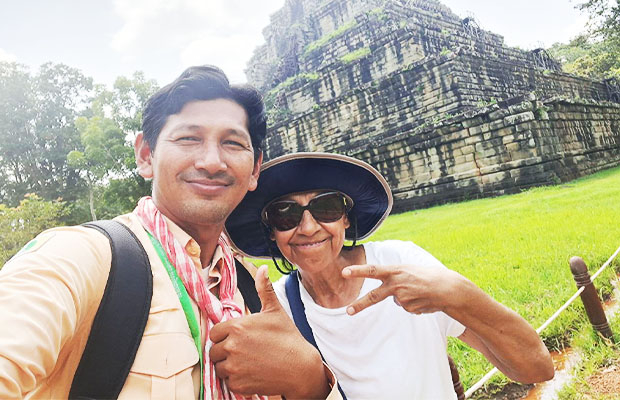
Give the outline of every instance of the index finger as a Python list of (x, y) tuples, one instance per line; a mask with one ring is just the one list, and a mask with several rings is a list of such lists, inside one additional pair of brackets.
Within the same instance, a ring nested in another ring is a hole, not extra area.
[(225, 321), (214, 325), (211, 329), (209, 333), (209, 338), (214, 344), (223, 341), (229, 334), (229, 326), (232, 322), (230, 319), (229, 321)]
[(393, 272), (393, 268), (386, 267), (381, 265), (366, 264), (364, 265), (352, 265), (345, 267), (342, 271), (342, 276), (345, 278), (361, 277), (378, 279), (382, 280), (388, 277)]

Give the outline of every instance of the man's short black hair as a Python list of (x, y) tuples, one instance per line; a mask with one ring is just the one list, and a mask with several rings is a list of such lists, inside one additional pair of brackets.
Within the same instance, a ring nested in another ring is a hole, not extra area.
[(248, 116), (248, 128), (254, 150), (255, 162), (262, 149), (262, 142), (266, 134), (266, 113), (261, 94), (252, 86), (244, 84), (235, 84), (231, 85), (223, 71), (217, 67), (209, 65), (188, 67), (176, 80), (162, 88), (149, 98), (143, 113), (142, 126), (143, 135), (151, 150), (154, 151), (158, 137), (169, 116), (180, 112), (187, 103), (194, 101), (222, 99), (228, 99), (234, 101), (244, 108)]

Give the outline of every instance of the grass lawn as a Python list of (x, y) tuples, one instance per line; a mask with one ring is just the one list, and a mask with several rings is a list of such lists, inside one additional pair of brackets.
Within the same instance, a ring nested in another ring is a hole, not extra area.
[[(568, 261), (571, 256), (577, 255), (583, 258), (593, 274), (620, 245), (620, 168), (614, 168), (566, 184), (532, 189), (518, 194), (445, 205), (390, 216), (370, 240), (400, 239), (412, 241), (424, 248), (449, 267), (469, 278), (497, 300), (519, 312), (536, 328), (555, 312), (575, 291), (576, 287), (569, 269)], [(576, 302), (541, 334), (550, 349), (563, 347), (573, 331), (581, 325), (585, 317), (580, 302)], [(451, 340), (449, 351), (459, 367), (462, 382), (467, 389), (492, 367), (478, 353)], [(614, 271), (609, 269), (594, 282), (601, 290), (610, 292), (609, 280)], [(277, 280), (279, 273), (270, 265), (270, 277)], [(620, 259), (612, 264), (618, 270)]]

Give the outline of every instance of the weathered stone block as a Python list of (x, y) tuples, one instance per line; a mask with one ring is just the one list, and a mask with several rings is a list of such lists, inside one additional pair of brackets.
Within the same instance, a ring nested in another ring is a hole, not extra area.
[[(482, 124), (484, 125), (480, 125), (474, 126), (469, 128), (469, 135), (472, 136), (479, 135), (488, 130), (488, 124)], [(484, 128), (486, 125), (486, 130)]]
[(533, 112), (529, 111), (518, 114), (508, 116), (503, 119), (504, 123), (506, 126), (518, 124), (525, 122), (534, 120), (535, 119), (534, 114)]
[(490, 130), (492, 131), (497, 130), (505, 126), (505, 119), (500, 119), (498, 120), (497, 120), (490, 122), (489, 127)]
[(507, 136), (503, 136), (502, 139), (503, 144), (511, 143), (515, 141), (515, 136), (513, 135), (505, 135)]
[(492, 120), (502, 119), (510, 114), (509, 110), (503, 109), (499, 109), (488, 114), (489, 119)]
[(519, 141), (515, 142), (507, 143), (505, 146), (507, 151), (512, 152), (519, 151), (521, 148), (521, 143), (522, 142)]
[(467, 119), (462, 122), (463, 126), (463, 127), (468, 128), (481, 125), (484, 121), (483, 122), (482, 117), (477, 117), (475, 118)]
[(485, 174), (481, 176), (481, 180), (482, 184), (493, 184), (504, 181), (508, 180), (512, 182), (514, 181), (510, 173), (506, 171), (500, 171), (502, 172), (498, 172), (489, 174)]
[(512, 114), (516, 114), (521, 113), (527, 111), (533, 110), (533, 103), (530, 101), (524, 101), (524, 102), (510, 106), (508, 108), (509, 113)]
[(483, 140), (484, 139), (480, 136), (472, 136), (465, 138), (465, 140), (464, 141), (466, 145), (471, 145), (479, 142)]

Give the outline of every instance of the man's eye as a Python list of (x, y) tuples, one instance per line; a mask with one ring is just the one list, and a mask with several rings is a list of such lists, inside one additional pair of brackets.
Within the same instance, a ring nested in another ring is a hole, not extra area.
[(186, 142), (191, 142), (198, 141), (200, 140), (196, 137), (189, 136), (185, 136), (177, 139), (177, 141)]
[(227, 140), (223, 142), (225, 145), (229, 145), (237, 147), (245, 148), (246, 146), (246, 144), (238, 141), (232, 140)]

